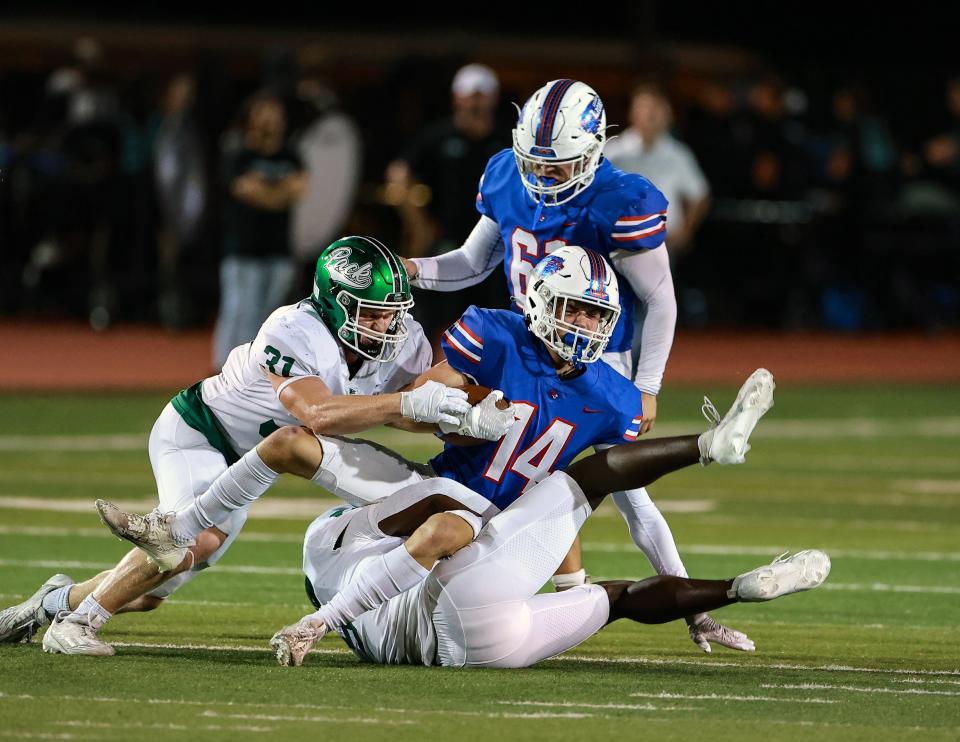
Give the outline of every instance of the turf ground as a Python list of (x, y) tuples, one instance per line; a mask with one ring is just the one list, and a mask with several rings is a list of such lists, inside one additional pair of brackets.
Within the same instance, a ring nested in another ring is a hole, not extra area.
[[(698, 652), (679, 623), (653, 627), (619, 622), (566, 655), (523, 671), (459, 671), (417, 667), (374, 667), (358, 662), (337, 638), (326, 638), (301, 670), (278, 668), (264, 645), (271, 632), (307, 612), (299, 566), (301, 535), (311, 516), (325, 504), (306, 483), (284, 480), (260, 505), (225, 559), (152, 614), (117, 616), (102, 633), (119, 648), (116, 658), (51, 657), (33, 646), (0, 646), (0, 737), (47, 739), (205, 738), (340, 739), (488, 739), (494, 734), (537, 739), (758, 739), (957, 739), (960, 734), (960, 654), (956, 640), (960, 605), (960, 387), (782, 388), (775, 407), (757, 431), (747, 466), (686, 470), (652, 487), (672, 526), (691, 575), (727, 577), (767, 561), (786, 549), (821, 547), (833, 556), (833, 572), (825, 588), (765, 605), (733, 606), (716, 613), (723, 621), (750, 634), (759, 649), (752, 656), (717, 648), (710, 657)], [(116, 561), (125, 548), (103, 531), (90, 504), (97, 496), (148, 506), (153, 485), (145, 450), (146, 434), (166, 395), (17, 396), (0, 398), (0, 606), (17, 602), (57, 570), (82, 580)], [(603, 507), (588, 523), (583, 534), (587, 567), (595, 578), (638, 578), (651, 573), (614, 510)], [(673, 390), (661, 398), (659, 434), (696, 430), (699, 399), (693, 392)], [(428, 456), (431, 441), (380, 430), (376, 437), (412, 456)], [(735, 390), (709, 389), (722, 410)]]

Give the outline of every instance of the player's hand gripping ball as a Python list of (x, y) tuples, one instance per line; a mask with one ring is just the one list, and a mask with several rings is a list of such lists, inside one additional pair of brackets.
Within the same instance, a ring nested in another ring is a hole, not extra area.
[(496, 396), (486, 404), (482, 404), (495, 391), (489, 388), (472, 384), (461, 387), (467, 394), (467, 401), (473, 406), (464, 418), (463, 423), (456, 429), (451, 426), (441, 425), (441, 430), (445, 433), (444, 441), (458, 446), (471, 446), (478, 445), (501, 438), (515, 421), (513, 404), (500, 392), (496, 392)]

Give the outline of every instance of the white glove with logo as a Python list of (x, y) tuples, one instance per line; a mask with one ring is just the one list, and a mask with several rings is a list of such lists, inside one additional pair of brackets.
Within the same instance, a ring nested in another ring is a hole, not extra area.
[(456, 424), (440, 423), (439, 428), (444, 433), (455, 433), (466, 436), (491, 441), (500, 440), (515, 422), (515, 406), (511, 403), (507, 408), (502, 410), (497, 408), (497, 402), (503, 399), (504, 395), (501, 390), (494, 390), (478, 404), (470, 408), (462, 420)]
[(411, 391), (400, 393), (401, 415), (417, 422), (434, 423), (446, 423), (452, 425), (460, 425), (461, 419), (472, 409), (468, 401), (466, 392), (431, 380)]
[(690, 636), (693, 642), (699, 646), (706, 653), (711, 653), (711, 642), (733, 649), (750, 652), (755, 651), (755, 644), (746, 634), (726, 627), (719, 623), (707, 614), (698, 614), (688, 626)]

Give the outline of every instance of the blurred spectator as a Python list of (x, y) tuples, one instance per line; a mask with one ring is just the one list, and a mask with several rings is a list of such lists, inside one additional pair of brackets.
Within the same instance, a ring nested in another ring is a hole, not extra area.
[(189, 307), (190, 299), (186, 271), (189, 251), (196, 248), (200, 237), (208, 201), (207, 194), (206, 158), (202, 143), (202, 136), (193, 113), (196, 93), (196, 82), (190, 74), (179, 74), (170, 81), (166, 89), (160, 111), (151, 124), (153, 131), (153, 156), (155, 187), (160, 215), (157, 243), (159, 270), (159, 313), (161, 322), (168, 328), (179, 328), (188, 324), (193, 312)]
[(241, 137), (236, 141), (227, 140), (223, 166), (226, 189), (224, 227), (224, 256), (220, 268), (221, 304), (215, 332), (213, 361), (216, 369), (221, 368), (231, 349), (252, 339), (268, 314), (285, 300), (290, 289), (295, 270), (290, 255), (290, 213), (306, 189), (306, 178), (299, 156), (286, 145), (286, 116), (282, 100), (271, 92), (261, 92), (251, 98), (243, 108)]
[(960, 78), (953, 78), (947, 81), (945, 92), (947, 122), (939, 132), (922, 143), (919, 154), (907, 153), (902, 164), (905, 173), (911, 181), (904, 194), (901, 204), (902, 210), (911, 215), (954, 217), (960, 209)]
[[(396, 161), (389, 165), (386, 173), (387, 199), (397, 205), (403, 222), (406, 239), (402, 251), (411, 257), (442, 254), (458, 247), (477, 223), (475, 204), (478, 182), (490, 157), (511, 144), (508, 137), (496, 128), (496, 114), (499, 97), (499, 80), (492, 69), (482, 64), (468, 64), (458, 71), (451, 82), (453, 115), (426, 128)], [(453, 293), (415, 291), (416, 314), (432, 341), (469, 305), (500, 306), (507, 304), (502, 278), (495, 275), (469, 289)]]
[(293, 134), (292, 141), (306, 167), (308, 182), (304, 198), (295, 205), (293, 217), (293, 245), (296, 258), (300, 263), (311, 263), (325, 246), (340, 236), (353, 207), (360, 178), (362, 159), (362, 144), (359, 131), (352, 118), (340, 109), (335, 93), (316, 78), (304, 78), (297, 83), (296, 101), (300, 106), (304, 123), (299, 131)]
[(687, 140), (697, 155), (704, 171), (708, 176), (715, 199), (743, 194), (748, 190), (750, 128), (744, 116), (738, 113), (736, 97), (732, 85), (720, 80), (706, 80), (699, 89), (688, 115)]
[(889, 212), (892, 202), (897, 153), (886, 122), (872, 110), (870, 97), (864, 86), (848, 84), (835, 89), (830, 102), (830, 113), (825, 129), (819, 137), (811, 137), (809, 147), (812, 157), (811, 184), (817, 186), (820, 239), (808, 241), (805, 252), (805, 275), (812, 290), (819, 292), (820, 322), (831, 329), (854, 330), (864, 328), (870, 311), (864, 289), (859, 279), (869, 258), (865, 252), (870, 222)]
[(38, 195), (42, 202), (45, 230), (39, 242), (33, 248), (23, 274), (26, 306), (35, 309), (55, 309), (81, 315), (88, 311), (92, 325), (100, 328), (107, 324), (112, 307), (109, 254), (118, 216), (122, 139), (120, 102), (106, 71), (99, 43), (89, 38), (81, 38), (74, 45), (74, 60), (51, 73), (46, 84), (46, 100), (43, 106), (54, 119), (39, 168), (43, 180)]
[(755, 198), (778, 199), (795, 199), (803, 196), (807, 176), (803, 151), (803, 134), (796, 122), (789, 118), (782, 82), (774, 76), (768, 75), (756, 80), (749, 86), (746, 99), (748, 111), (750, 158), (750, 196)]
[(630, 114), (630, 127), (607, 144), (603, 153), (614, 165), (628, 172), (639, 173), (654, 183), (668, 200), (668, 219), (669, 235), (667, 246), (673, 256), (686, 251), (709, 208), (710, 200), (708, 183), (692, 151), (669, 133), (673, 118), (672, 106), (663, 91), (657, 85), (645, 84), (634, 89), (631, 97)]
[(951, 120), (951, 124), (948, 130), (932, 138), (925, 144), (924, 155), (926, 162), (929, 167), (942, 173), (946, 180), (954, 187), (960, 186), (960, 78), (953, 78), (946, 83), (946, 107)]

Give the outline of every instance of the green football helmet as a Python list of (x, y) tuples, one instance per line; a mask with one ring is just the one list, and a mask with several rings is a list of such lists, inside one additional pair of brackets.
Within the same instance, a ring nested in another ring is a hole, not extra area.
[[(387, 362), (395, 359), (408, 336), (404, 320), (406, 313), (414, 305), (407, 274), (398, 256), (376, 239), (364, 236), (348, 236), (334, 242), (325, 249), (318, 258), (311, 300), (332, 333), (346, 346), (365, 358), (380, 362)], [(360, 317), (364, 310), (393, 311), (394, 315), (385, 332), (360, 325)]]

